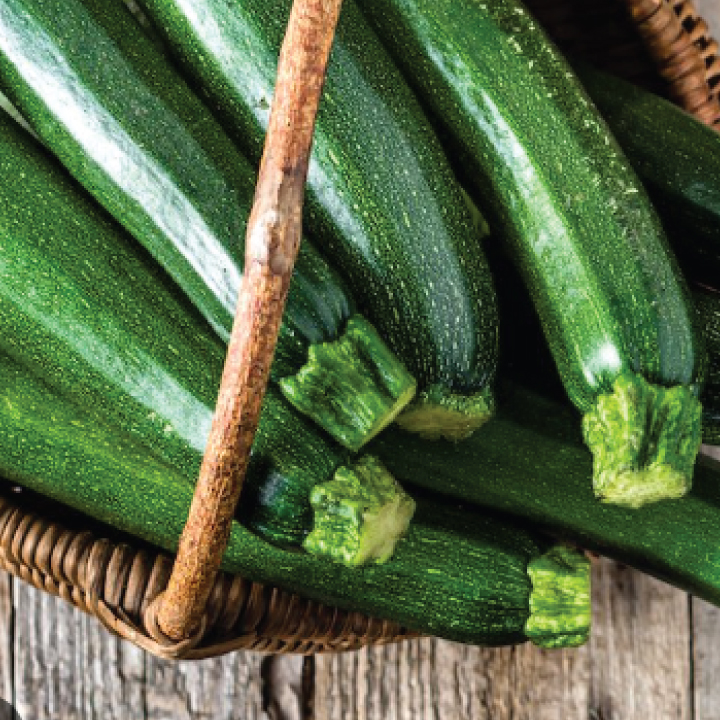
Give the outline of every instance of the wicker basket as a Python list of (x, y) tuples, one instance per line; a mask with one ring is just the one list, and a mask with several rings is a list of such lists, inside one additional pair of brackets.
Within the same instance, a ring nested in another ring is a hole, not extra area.
[[(305, 654), (356, 649), (365, 645), (392, 642), (415, 635), (397, 624), (327, 607), (281, 590), (224, 574), (218, 576), (201, 625), (193, 637), (176, 643), (163, 635), (147, 608), (166, 587), (172, 565), (172, 557), (32, 493), (5, 482), (0, 489), (0, 565), (7, 571), (97, 617), (107, 629), (162, 658), (201, 659), (240, 649), (277, 653), (289, 652)], [(720, 86), (720, 60), (716, 57), (717, 45), (708, 35), (708, 27), (688, 0), (601, 0), (593, 4), (569, 0), (526, 0), (527, 5), (566, 53), (587, 58), (600, 67), (666, 95), (706, 123), (720, 128), (720, 104), (716, 93)]]

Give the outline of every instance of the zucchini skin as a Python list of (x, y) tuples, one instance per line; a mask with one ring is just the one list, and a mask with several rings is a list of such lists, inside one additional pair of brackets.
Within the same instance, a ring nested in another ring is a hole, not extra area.
[[(0, 474), (168, 550), (175, 550), (188, 511), (223, 366), (224, 348), (211, 328), (125, 232), (82, 194), (72, 181), (11, 118), (0, 116), (0, 193), (5, 193), (0, 219), (3, 240), (0, 256)], [(468, 514), (432, 501), (421, 503), (409, 532), (388, 563), (357, 570), (270, 544), (237, 522), (224, 561), (224, 568), (338, 606), (396, 620), (408, 627), (466, 642), (502, 644), (522, 641), (529, 612), (528, 563), (548, 545), (541, 537), (479, 513)], [(298, 532), (298, 509), (291, 491), (324, 478), (349, 455), (286, 405), (273, 385), (269, 386), (241, 502), (244, 518), (278, 543), (278, 533)], [(267, 487), (270, 468), (286, 482), (265, 506), (247, 505)]]
[[(198, 100), (151, 41), (139, 29), (124, 6), (99, 0), (62, 0), (57, 4), (36, 0), (0, 0), (0, 81), (39, 135), (89, 191), (152, 253), (226, 342), (230, 334), (242, 272), (246, 224), (254, 194), (255, 174), (248, 161), (239, 154), (205, 106)], [(302, 241), (270, 374), (291, 402), (349, 448), (356, 451), (406, 406), (415, 393), (415, 381), (373, 328), (359, 316), (347, 287), (312, 246)], [(311, 372), (298, 377), (320, 347), (327, 362), (357, 339), (364, 349), (357, 364), (320, 368), (321, 393)], [(350, 325), (363, 327), (360, 332), (348, 333)], [(286, 392), (282, 381), (290, 381), (293, 392)]]
[[(229, 339), (244, 260), (245, 228), (254, 193), (255, 171), (229, 140), (215, 120), (136, 25), (123, 4), (98, 0), (66, 0), (50, 3), (39, 0), (1, 0), (0, 5), (0, 85), (32, 125), (35, 132), (88, 191), (145, 246), (183, 290), (224, 341)], [(303, 240), (291, 287), (272, 372), (276, 379), (292, 374), (305, 363), (310, 345), (335, 340), (356, 307), (344, 283), (307, 241)]]
[(3, 239), (0, 251), (0, 349), (53, 387), (58, 394), (80, 406), (100, 423), (115, 426), (147, 445), (165, 461), (196, 474), (210, 426), (226, 352), (221, 341), (154, 262), (105, 212), (91, 201), (52, 156), (6, 114), (0, 113), (0, 234)]
[(598, 108), (648, 192), (661, 218), (681, 267), (688, 279), (715, 287), (720, 281), (720, 185), (720, 139), (715, 131), (664, 99), (619, 79), (579, 63), (574, 68), (588, 93)]
[[(433, 403), (436, 397), (461, 395), (487, 394), (495, 372), (497, 341), (495, 298), (490, 275), (474, 241), (472, 222), (444, 155), (415, 98), (352, 2), (344, 4), (333, 46), (317, 120), (307, 186), (305, 223), (332, 263), (343, 271), (360, 306), (417, 380), (419, 396)], [(290, 0), (246, 0), (230, 4), (222, 0), (144, 0), (141, 4), (230, 134), (254, 162), (259, 161), (273, 90), (278, 54), (291, 4)]]
[[(270, 583), (315, 600), (399, 622), (404, 626), (466, 643), (500, 645), (525, 641), (523, 628), (529, 614), (530, 583), (526, 566), (549, 545), (542, 536), (480, 511), (465, 511), (436, 500), (420, 500), (407, 536), (399, 544), (392, 559), (385, 564), (350, 569), (333, 561), (275, 547), (235, 521), (222, 568), (260, 582)], [(179, 467), (163, 463), (140, 443), (85, 414), (84, 409), (52, 393), (45, 383), (0, 351), (0, 470), (3, 476), (170, 551), (175, 551), (191, 503), (194, 477), (184, 474)]]
[(533, 528), (599, 553), (653, 575), (714, 604), (720, 606), (720, 522), (720, 463), (703, 456), (698, 459), (692, 489), (683, 498), (667, 503), (657, 503), (635, 510), (597, 503), (587, 481), (592, 472), (592, 459), (583, 444), (575, 412), (569, 404), (550, 400), (519, 385), (499, 382), (498, 413), (482, 432), (456, 445), (442, 441), (427, 447), (410, 434), (392, 428), (369, 445), (367, 450), (377, 456), (411, 493), (416, 485), (464, 502), (474, 502), (486, 510), (515, 517), (524, 527)]
[[(502, 277), (502, 283), (498, 285), (498, 294), (501, 326), (507, 329), (501, 336), (500, 359), (505, 377), (547, 397), (562, 402), (565, 397), (564, 388), (546, 343), (531, 301), (522, 291), (522, 280), (510, 260), (490, 238), (486, 244), (487, 254), (494, 277)], [(702, 411), (702, 441), (707, 444), (720, 444), (720, 292), (706, 286), (691, 284), (691, 291), (698, 324), (704, 335), (708, 358), (705, 382), (701, 393)]]
[(441, 127), (469, 185), (471, 194), (496, 234), (496, 238), (509, 247), (527, 285), (568, 396), (582, 413), (585, 438), (595, 457), (594, 487), (600, 500), (635, 506), (684, 494), (691, 482), (693, 461), (699, 447), (701, 410), (696, 398), (704, 377), (705, 351), (688, 292), (645, 191), (565, 61), (518, 0), (492, 0), (482, 4), (472, 0), (361, 0), (361, 5)]
[[(0, 230), (3, 240), (0, 256), (0, 350), (42, 379), (54, 392), (81, 407), (100, 423), (123, 432), (193, 481), (197, 477), (212, 419), (226, 351), (218, 337), (144, 251), (124, 231), (92, 204), (43, 150), (8, 117), (0, 116)], [(351, 453), (315, 428), (310, 420), (296, 413), (273, 384), (267, 390), (244, 489), (250, 501), (244, 504), (243, 521), (275, 542), (300, 544), (312, 523), (309, 489), (329, 478)]]
[(598, 393), (610, 391), (612, 382), (622, 368), (644, 374), (649, 380), (666, 385), (697, 385), (703, 361), (702, 344), (692, 320), (692, 307), (657, 218), (638, 180), (559, 53), (520, 3), (515, 0), (492, 0), (481, 5), (473, 0), (360, 0), (360, 4), (443, 130), (457, 149), (473, 198), (501, 242), (510, 244), (531, 292), (570, 399), (583, 413), (593, 408)]
[(709, 358), (706, 382), (702, 392), (703, 414), (703, 442), (715, 445), (720, 444), (720, 291), (698, 285), (693, 287), (693, 297), (696, 310), (701, 324), (704, 329)]

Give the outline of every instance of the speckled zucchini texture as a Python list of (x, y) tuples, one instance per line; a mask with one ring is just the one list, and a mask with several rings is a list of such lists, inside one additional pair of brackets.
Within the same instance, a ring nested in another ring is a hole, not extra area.
[[(0, 87), (12, 98), (45, 144), (54, 151), (74, 176), (144, 245), (188, 296), (225, 342), (229, 338), (241, 280), (246, 224), (254, 193), (255, 171), (155, 45), (142, 32), (122, 3), (97, 0), (65, 0), (61, 3), (45, 3), (34, 0), (9, 0), (0, 4)], [(354, 450), (392, 419), (413, 396), (414, 380), (369, 325), (366, 335), (372, 339), (365, 353), (361, 389), (356, 367), (350, 364), (323, 385), (323, 398), (307, 396), (307, 383), (298, 383), (290, 401)], [(353, 315), (362, 322), (348, 288), (306, 239), (302, 241), (271, 372), (274, 380), (292, 379), (308, 360), (310, 350), (322, 344), (329, 356)], [(389, 392), (388, 377), (401, 387), (396, 394)], [(346, 409), (344, 416), (330, 412), (334, 406)], [(381, 369), (374, 364), (375, 356), (384, 356)]]
[[(305, 223), (323, 252), (345, 275), (361, 308), (418, 381), (418, 398), (411, 410), (417, 427), (428, 434), (465, 435), (486, 420), (493, 411), (489, 393), (496, 366), (497, 338), (495, 298), (487, 266), (475, 240), (477, 235), (457, 184), (437, 140), (412, 93), (351, 0), (345, 0), (339, 20), (317, 119), (307, 186)], [(255, 162), (259, 161), (269, 114), (279, 49), (289, 16), (291, 0), (248, 0), (228, 4), (225, 0), (145, 0), (141, 4), (230, 134)]]
[(526, 527), (538, 529), (648, 573), (720, 606), (720, 574), (717, 569), (720, 558), (720, 463), (705, 457), (698, 458), (692, 490), (680, 500), (653, 504), (637, 510), (597, 503), (588, 481), (592, 473), (592, 459), (583, 444), (576, 413), (568, 403), (551, 400), (516, 384), (499, 383), (497, 415), (484, 431), (461, 443), (438, 442), (431, 448), (410, 434), (395, 430), (385, 433), (368, 446), (411, 494), (415, 485), (516, 518)]
[(701, 396), (703, 408), (703, 442), (714, 445), (720, 445), (720, 291), (697, 286), (693, 290), (693, 297), (700, 324), (704, 330), (708, 352), (708, 368), (706, 382)]
[(633, 85), (578, 63), (574, 67), (584, 87), (598, 108), (648, 192), (660, 216), (682, 270), (688, 280), (716, 286), (720, 280), (720, 182), (720, 137), (717, 132), (666, 100)]
[[(696, 399), (704, 369), (704, 350), (688, 292), (676, 266), (659, 221), (639, 180), (566, 62), (522, 4), (514, 0), (360, 0), (360, 4), (437, 121), (478, 207), (486, 214), (496, 241), (505, 243), (521, 269), (569, 397), (581, 412), (588, 415), (586, 439), (597, 456), (594, 479), (598, 495), (606, 501), (639, 504), (675, 495), (690, 486), (689, 471), (699, 445), (700, 409)], [(666, 404), (652, 413), (641, 408), (629, 426), (607, 421), (616, 415), (596, 408), (599, 395), (614, 397), (605, 406), (623, 404), (614, 396), (618, 376), (634, 375), (663, 388), (678, 386), (669, 410), (673, 420), (665, 424)], [(657, 493), (647, 470), (655, 467), (676, 479)], [(598, 436), (608, 439), (612, 450), (596, 445)], [(637, 476), (629, 488), (624, 483), (627, 471)], [(602, 434), (590, 430), (605, 424)]]
[[(109, 217), (88, 200), (60, 167), (9, 118), (0, 117), (0, 235), (0, 474), (170, 551), (175, 548), (187, 515), (211, 418), (224, 358), (222, 343), (151, 261)], [(434, 501), (421, 501), (409, 531), (388, 563), (358, 570), (271, 545), (237, 522), (223, 566), (253, 579), (273, 583), (318, 600), (397, 621), (412, 628), (466, 642), (497, 644), (521, 641), (529, 614), (530, 583), (526, 564), (545, 547), (541, 537), (481, 513), (461, 511)], [(257, 518), (263, 507), (245, 506), (283, 476), (286, 488), (294, 476), (305, 494), (313, 484), (329, 477), (348, 452), (323, 436), (290, 408), (271, 386), (268, 391), (243, 497), (243, 515)], [(302, 521), (302, 507), (274, 505), (275, 519)]]
[[(93, 0), (44, 3), (33, 0), (7, 0), (0, 4), (0, 87), (11, 98), (47, 146), (100, 203), (140, 241), (174, 279), (224, 340), (230, 335), (244, 259), (245, 228), (254, 193), (255, 171), (230, 141), (210, 113), (137, 26), (122, 3)], [(280, 336), (274, 373), (281, 377), (298, 369), (306, 361), (308, 345), (335, 339), (353, 311), (353, 301), (340, 279), (304, 239)]]

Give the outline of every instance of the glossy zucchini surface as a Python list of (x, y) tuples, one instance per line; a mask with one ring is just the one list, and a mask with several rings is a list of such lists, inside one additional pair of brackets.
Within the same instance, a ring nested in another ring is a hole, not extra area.
[[(326, 255), (344, 273), (361, 308), (418, 381), (418, 399), (399, 421), (427, 434), (463, 436), (487, 419), (492, 409), (491, 384), (496, 369), (497, 335), (494, 293), (486, 264), (476, 245), (471, 220), (442, 150), (412, 94), (351, 0), (344, 3), (334, 43), (317, 120), (308, 179), (306, 224)], [(259, 160), (273, 92), (278, 53), (291, 7), (291, 0), (146, 0), (141, 4), (228, 131), (255, 162)]]
[(439, 442), (427, 448), (409, 433), (393, 430), (376, 439), (369, 447), (411, 493), (414, 484), (459, 500), (475, 503), (492, 512), (511, 515), (528, 527), (533, 527), (656, 576), (714, 604), (720, 606), (720, 522), (720, 463), (703, 456), (698, 459), (693, 487), (683, 498), (632, 509), (598, 503), (588, 483), (592, 473), (592, 457), (583, 444), (576, 413), (569, 404), (547, 399), (516, 384), (498, 384), (498, 414), (484, 430), (462, 443)]
[[(209, 326), (140, 248), (9, 118), (0, 117), (0, 191), (7, 195), (0, 207), (0, 397), (0, 474), (167, 549), (174, 549), (187, 514), (211, 418), (225, 350)], [(539, 536), (474, 512), (469, 515), (434, 502), (422, 502), (408, 533), (387, 563), (350, 571), (335, 562), (301, 553), (298, 545), (309, 530), (309, 489), (329, 479), (350, 455), (292, 409), (273, 386), (269, 386), (241, 502), (244, 525), (235, 524), (224, 568), (330, 603), (398, 621), (410, 627), (468, 642), (503, 644), (531, 638), (540, 645), (577, 644), (587, 637), (588, 605), (585, 568), (576, 554), (566, 561)], [(556, 572), (550, 588), (534, 585), (529, 572), (542, 574), (549, 561)], [(555, 602), (558, 590), (565, 588), (578, 605)]]
[(701, 430), (698, 390), (704, 374), (704, 350), (689, 297), (657, 217), (642, 186), (569, 67), (528, 11), (516, 0), (361, 0), (361, 5), (437, 121), (479, 207), (487, 217), (496, 240), (508, 244), (528, 286), (569, 398), (582, 413), (586, 441), (595, 455), (594, 487), (601, 500), (634, 506), (681, 495), (689, 488)]
[(699, 286), (693, 286), (693, 299), (700, 322), (705, 334), (708, 352), (708, 364), (707, 379), (702, 393), (703, 415), (703, 443), (720, 446), (720, 292), (711, 288)]
[(617, 78), (598, 71), (586, 65), (576, 64), (575, 68), (583, 85), (603, 116), (650, 195), (666, 229), (683, 271), (688, 279), (716, 286), (720, 281), (720, 161), (720, 138), (716, 132), (666, 100)]
[[(82, 192), (72, 179), (10, 118), (0, 116), (0, 231), (3, 237), (0, 271), (0, 349), (66, 401), (74, 404), (97, 422), (124, 434), (190, 479), (196, 478), (210, 427), (224, 361), (224, 345), (146, 252)], [(351, 455), (290, 407), (274, 386), (269, 386), (246, 485), (248, 495), (258, 496), (271, 475), (290, 488), (264, 507), (260, 502), (247, 505), (254, 509), (245, 513), (246, 523), (261, 525), (268, 536), (283, 542), (294, 538), (286, 527), (297, 528), (298, 518), (309, 512), (309, 487), (326, 480)]]
[[(33, 126), (36, 133), (76, 177), (158, 260), (225, 341), (229, 336), (242, 273), (245, 229), (254, 192), (255, 172), (234, 146), (206, 108), (195, 96), (154, 45), (138, 28), (123, 3), (98, 0), (1, 0), (0, 5), (0, 84)], [(287, 381), (290, 400), (354, 451), (393, 418), (413, 397), (414, 381), (372, 328), (356, 312), (355, 304), (344, 283), (306, 240), (302, 242), (272, 369), (274, 379)], [(318, 371), (304, 370), (317, 346), (323, 346), (324, 376), (320, 391), (316, 391)], [(357, 360), (338, 369), (336, 342), (343, 340)], [(354, 331), (345, 332), (352, 317)]]
[[(531, 612), (533, 588), (528, 572), (536, 563), (545, 561), (550, 543), (541, 536), (479, 511), (464, 511), (436, 499), (420, 502), (407, 536), (399, 544), (392, 559), (385, 564), (350, 569), (330, 560), (273, 546), (235, 522), (222, 568), (293, 591), (312, 599), (394, 621), (414, 629), (464, 642), (494, 645), (522, 642), (535, 630), (531, 618), (543, 618), (543, 612)], [(188, 512), (193, 490), (191, 479), (177, 467), (166, 464), (128, 436), (98, 422), (78, 406), (54, 394), (44, 382), (0, 351), (0, 469), (5, 477), (87, 513), (95, 518), (169, 550), (175, 550)], [(561, 614), (569, 624), (542, 632), (534, 641), (551, 644), (564, 639), (576, 644), (587, 636), (589, 601), (586, 586), (579, 610), (557, 602), (544, 616), (556, 621)], [(563, 564), (559, 565), (557, 585), (534, 592), (551, 600), (565, 579)], [(575, 597), (575, 581), (571, 576), (570, 589)], [(581, 567), (581, 578), (589, 575)]]

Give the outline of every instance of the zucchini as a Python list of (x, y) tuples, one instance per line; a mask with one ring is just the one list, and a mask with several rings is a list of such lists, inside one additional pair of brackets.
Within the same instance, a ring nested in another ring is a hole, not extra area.
[[(406, 532), (414, 511), (414, 502), (376, 459), (368, 455), (355, 460), (348, 451), (319, 433), (271, 388), (267, 392), (245, 479), (237, 516), (244, 525), (272, 543), (287, 548), (303, 546), (308, 552), (327, 556), (349, 565), (362, 565), (372, 562), (386, 562), (391, 556), (398, 541)], [(331, 502), (326, 501), (329, 490)]]
[[(463, 642), (496, 645), (520, 642), (529, 638), (542, 645), (577, 644), (586, 638), (590, 616), (588, 562), (575, 554), (559, 554), (543, 537), (479, 511), (464, 511), (443, 502), (418, 498), (418, 509), (407, 536), (400, 542), (391, 561), (352, 570), (332, 560), (270, 545), (238, 523), (234, 523), (222, 568), (260, 582), (270, 583), (318, 601), (397, 622), (409, 628)], [(156, 457), (132, 438), (96, 421), (76, 405), (51, 392), (46, 384), (0, 351), (0, 471), (8, 478), (167, 550), (175, 551), (192, 498), (191, 477)], [(555, 572), (546, 573), (548, 563), (554, 561)]]
[(592, 458), (584, 446), (574, 409), (568, 404), (548, 399), (519, 385), (499, 382), (498, 414), (481, 432), (460, 444), (441, 441), (429, 447), (410, 434), (394, 429), (386, 431), (367, 447), (413, 495), (416, 487), (428, 488), (447, 497), (478, 504), (488, 511), (514, 517), (526, 527), (534, 528), (602, 554), (653, 575), (714, 604), (720, 606), (720, 521), (720, 463), (703, 456), (698, 459), (692, 490), (682, 498), (671, 502), (652, 504), (637, 510), (597, 502), (587, 482), (592, 472)]
[(683, 271), (689, 280), (716, 286), (720, 277), (720, 172), (720, 139), (717, 132), (662, 98), (583, 64), (578, 64), (575, 69), (586, 90), (600, 111), (647, 190), (661, 218)]
[[(465, 436), (489, 417), (492, 407), (491, 385), (496, 365), (497, 333), (494, 294), (488, 270), (474, 240), (472, 221), (443, 153), (411, 92), (352, 2), (345, 2), (337, 29), (317, 119), (307, 185), (305, 223), (327, 257), (344, 272), (359, 304), (418, 382), (418, 399), (399, 419), (403, 425), (431, 435)], [(140, 3), (196, 85), (201, 88), (224, 127), (253, 161), (259, 162), (272, 95), (279, 50), (292, 0), (145, 0)]]
[(515, 0), (456, 0), (360, 0), (362, 6), (439, 123), (476, 201), (498, 239), (509, 246), (528, 286), (569, 398), (583, 414), (584, 437), (595, 457), (593, 480), (595, 492), (603, 501), (637, 507), (656, 500), (682, 496), (690, 486), (701, 433), (701, 408), (697, 398), (704, 371), (704, 350), (690, 299), (649, 200), (620, 150), (563, 59), (528, 12)]
[[(0, 259), (0, 474), (169, 550), (174, 550), (189, 508), (223, 364), (223, 347), (217, 336), (125, 233), (78, 192), (74, 185), (9, 118), (0, 117), (0, 192), (6, 193), (0, 212), (2, 240)], [(540, 643), (575, 642), (586, 635), (588, 599), (570, 612), (561, 597), (548, 614), (544, 594), (552, 600), (560, 585), (573, 595), (586, 570), (566, 578), (565, 568), (578, 562), (561, 562), (551, 587), (532, 586), (527, 566), (546, 565), (548, 542), (515, 526), (432, 502), (419, 502), (418, 517), (388, 562), (350, 571), (332, 560), (301, 553), (296, 545), (310, 530), (308, 487), (328, 481), (350, 455), (293, 410), (271, 385), (266, 396), (241, 503), (243, 515), (258, 533), (236, 523), (224, 563), (225, 569), (326, 602), (394, 620), (413, 628), (468, 642), (499, 644), (520, 641), (531, 635)], [(263, 532), (274, 542), (293, 545), (288, 551), (260, 539)], [(346, 560), (354, 564), (365, 547), (363, 541)], [(253, 506), (253, 495), (264, 500)]]
[[(254, 194), (255, 174), (247, 160), (239, 154), (208, 111), (183, 82), (121, 4), (92, 0), (0, 0), (0, 84), (47, 146), (52, 149), (78, 180), (151, 252), (225, 341), (229, 338), (242, 270), (245, 227)], [(272, 372), (291, 402), (354, 451), (389, 422), (413, 397), (415, 381), (357, 309), (344, 283), (304, 239), (293, 278)], [(355, 362), (344, 362), (349, 354)]]
[(703, 408), (703, 443), (716, 445), (720, 444), (720, 292), (707, 287), (695, 286), (693, 290), (693, 299), (700, 323), (704, 330), (708, 352), (708, 365), (706, 382), (701, 396)]
[[(501, 335), (500, 358), (504, 376), (548, 397), (561, 401), (565, 396), (564, 389), (548, 348), (531, 301), (522, 291), (522, 280), (509, 259), (490, 238), (485, 244), (491, 269), (495, 277), (502, 277), (502, 283), (498, 285), (498, 295), (501, 327), (507, 328)], [(700, 398), (702, 405), (702, 439), (705, 444), (720, 444), (720, 292), (711, 288), (693, 283), (691, 290), (698, 323), (703, 332), (707, 349), (707, 362), (706, 378)]]
[[(0, 196), (4, 196), (0, 221), (3, 243), (0, 255), (0, 349), (66, 399), (82, 407), (99, 422), (127, 434), (188, 477), (196, 478), (210, 427), (224, 361), (223, 344), (187, 302), (179, 302), (154, 263), (132, 240), (94, 208), (23, 132), (7, 118), (0, 118)], [(313, 516), (309, 495), (314, 485), (330, 480), (339, 470), (351, 475), (355, 466), (349, 451), (329, 439), (287, 404), (273, 385), (267, 392), (247, 475), (244, 522), (274, 542), (299, 545), (312, 528)], [(401, 534), (410, 518), (395, 512), (391, 497), (385, 508), (388, 528)], [(364, 542), (379, 535), (370, 518), (356, 517), (352, 528)], [(19, 173), (23, 183), (11, 183)], [(360, 557), (374, 560), (372, 553)]]

